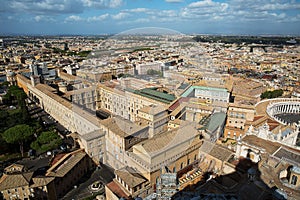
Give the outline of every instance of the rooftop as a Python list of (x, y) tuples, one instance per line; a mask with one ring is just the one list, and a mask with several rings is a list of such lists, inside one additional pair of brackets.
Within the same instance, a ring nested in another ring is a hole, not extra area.
[(234, 156), (234, 153), (228, 149), (216, 144), (212, 143), (209, 141), (205, 140), (199, 150), (202, 152), (204, 152), (222, 161), (228, 161), (233, 154)]
[(158, 88), (146, 88), (139, 90), (133, 90), (129, 88), (126, 90), (139, 95), (149, 98), (154, 100), (159, 101), (163, 103), (167, 103), (168, 104), (175, 100), (177, 98), (174, 95), (162, 92), (155, 90)]
[(0, 182), (0, 191), (16, 188), (24, 186), (29, 185), (32, 177), (33, 176), (33, 172), (28, 172), (26, 173), (15, 174), (9, 175), (5, 174), (1, 177)]
[(104, 132), (103, 131), (99, 129), (100, 130), (96, 130), (86, 134), (82, 135), (79, 136), (86, 141), (91, 141), (98, 138), (102, 137), (104, 134)]
[[(162, 152), (184, 143), (185, 142), (190, 140), (194, 140), (197, 135), (199, 135), (199, 133), (195, 127), (194, 124), (190, 123), (185, 125), (184, 125), (179, 128), (175, 129), (156, 135), (152, 138), (138, 144), (134, 146), (137, 147), (142, 147), (146, 153), (150, 154), (153, 156), (161, 153)], [(184, 148), (189, 149), (189, 145)]]
[(87, 155), (82, 149), (78, 149), (80, 150), (75, 151), (65, 155), (65, 156), (53, 165), (52, 167), (47, 170), (46, 176), (61, 177), (65, 176), (69, 171), (73, 169), (74, 166)]
[(126, 137), (135, 133), (142, 129), (146, 128), (144, 127), (142, 127), (128, 120), (122, 118), (118, 116), (114, 116), (116, 117), (106, 119), (102, 121), (102, 124), (108, 128), (109, 130), (118, 135), (122, 137)]
[(129, 197), (116, 182), (112, 181), (105, 186), (108, 187), (115, 195), (121, 199), (122, 198), (129, 199)]
[(147, 181), (146, 178), (145, 178), (132, 168), (127, 166), (115, 171), (115, 174), (119, 177), (131, 188), (133, 188)]
[(181, 93), (181, 97), (187, 97), (196, 89), (205, 90), (212, 91), (227, 92), (228, 92), (227, 89), (223, 88), (212, 87), (202, 86), (193, 86), (195, 85), (191, 86), (182, 94)]

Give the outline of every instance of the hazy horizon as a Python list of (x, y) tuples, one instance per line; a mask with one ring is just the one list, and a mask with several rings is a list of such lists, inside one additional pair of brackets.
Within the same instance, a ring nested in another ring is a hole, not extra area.
[(175, 30), (185, 34), (239, 35), (300, 35), (300, 0), (205, 0), (201, 1), (191, 0), (82, 0), (2, 0), (2, 6), (0, 9), (0, 35), (96, 35), (115, 34), (132, 29), (146, 27), (157, 27)]

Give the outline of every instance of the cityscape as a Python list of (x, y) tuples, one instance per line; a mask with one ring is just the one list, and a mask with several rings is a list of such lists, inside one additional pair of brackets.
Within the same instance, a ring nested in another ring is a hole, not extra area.
[(243, 200), (252, 199), (263, 200), (300, 199), (300, 19), (299, 15), (300, 1), (220, 1), (206, 0), (202, 1), (174, 0), (157, 1), (119, 0), (85, 0), (63, 1), (49, 0), (35, 1), (3, 0), (4, 6), (0, 11), (0, 49), (0, 199), (42, 199), (87, 200), (91, 199), (124, 200), (159, 200), (214, 199)]

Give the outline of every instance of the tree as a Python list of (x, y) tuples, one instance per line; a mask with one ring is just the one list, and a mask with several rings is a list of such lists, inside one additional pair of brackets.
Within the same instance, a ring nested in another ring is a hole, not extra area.
[(276, 98), (280, 96), (282, 96), (283, 92), (283, 90), (281, 89), (272, 91), (267, 91), (263, 93), (262, 93), (260, 97), (263, 99), (267, 99), (265, 98), (269, 99)]
[(28, 141), (30, 138), (34, 133), (34, 132), (33, 128), (28, 125), (24, 124), (19, 124), (21, 125), (16, 125), (6, 130), (2, 135), (3, 139), (8, 143), (15, 144), (15, 143), (19, 144), (20, 148), (20, 151), (23, 158), (24, 152), (24, 142)]
[(14, 85), (9, 87), (7, 93), (4, 97), (5, 102), (10, 105), (14, 103), (16, 101), (19, 108), (20, 109), (22, 114), (22, 118), (21, 118), (23, 122), (24, 123), (28, 121), (30, 117), (29, 116), (27, 108), (25, 101), (25, 100), (27, 97), (26, 93), (20, 88), (18, 86), (14, 86)]
[(47, 132), (42, 132), (38, 138), (37, 139), (37, 140), (31, 143), (30, 147), (35, 150), (41, 152), (45, 152), (49, 150), (55, 149), (56, 148), (60, 145), (62, 144), (62, 140), (58, 135), (58, 134), (52, 131), (45, 131)]

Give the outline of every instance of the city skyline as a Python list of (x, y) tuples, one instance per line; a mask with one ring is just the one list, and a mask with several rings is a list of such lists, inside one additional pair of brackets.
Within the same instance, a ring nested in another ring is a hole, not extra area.
[(148, 0), (45, 0), (40, 1), (36, 0), (21, 1), (20, 0), (3, 0), (0, 12), (0, 26), (3, 27), (0, 31), (2, 35), (12, 34), (53, 35), (60, 34), (73, 35), (113, 34), (132, 29), (147, 27), (156, 27), (176, 30), (185, 34), (230, 34), (235, 35), (239, 34), (260, 35), (268, 34), (273, 35), (299, 35), (300, 31), (300, 1), (296, 0), (289, 1), (275, 0), (269, 1), (265, 0), (261, 1), (239, 0), (206, 0), (202, 1), (180, 0), (166, 0), (162, 1)]

